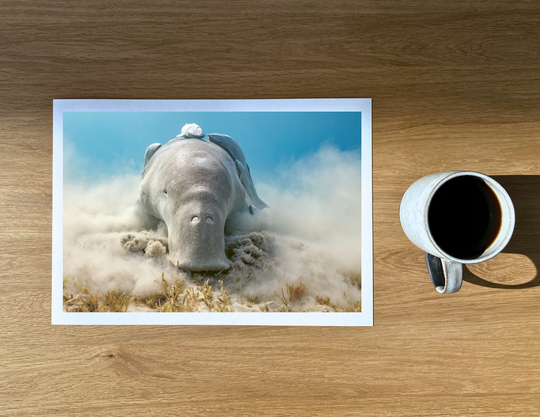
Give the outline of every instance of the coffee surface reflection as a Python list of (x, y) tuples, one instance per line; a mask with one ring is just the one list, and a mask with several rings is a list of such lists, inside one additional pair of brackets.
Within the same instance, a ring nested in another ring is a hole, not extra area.
[(482, 179), (472, 176), (459, 176), (444, 183), (435, 193), (429, 206), (428, 217), (429, 228), (432, 236), (438, 246), (449, 255), (461, 259), (473, 259), (481, 256), (484, 252), (495, 240), (500, 230), (501, 224), (501, 206), (494, 192)]

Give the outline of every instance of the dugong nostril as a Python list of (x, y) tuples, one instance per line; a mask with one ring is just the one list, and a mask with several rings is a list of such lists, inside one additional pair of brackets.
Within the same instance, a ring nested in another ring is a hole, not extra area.
[(215, 222), (213, 220), (209, 215), (206, 220), (206, 224), (207, 223), (211, 225)]
[(192, 223), (199, 223), (200, 220), (198, 216), (194, 216), (191, 220)]

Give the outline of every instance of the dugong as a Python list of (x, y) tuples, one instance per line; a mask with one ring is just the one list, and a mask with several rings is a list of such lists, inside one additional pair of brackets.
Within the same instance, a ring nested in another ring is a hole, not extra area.
[(138, 206), (144, 214), (164, 221), (168, 230), (169, 260), (180, 268), (192, 271), (216, 271), (228, 269), (230, 264), (225, 254), (224, 232), (227, 221), (246, 209), (244, 188), (239, 177), (236, 164), (225, 150), (213, 143), (198, 139), (183, 139), (171, 141), (160, 147), (151, 144), (151, 155), (145, 166), (139, 192)]

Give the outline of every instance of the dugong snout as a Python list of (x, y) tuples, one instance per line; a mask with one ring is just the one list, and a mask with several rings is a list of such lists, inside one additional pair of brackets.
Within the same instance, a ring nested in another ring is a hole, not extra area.
[(173, 246), (179, 249), (175, 252), (170, 254), (172, 262), (179, 268), (195, 272), (200, 271), (218, 271), (230, 268), (230, 263), (225, 254), (224, 233), (223, 235), (224, 223), (221, 217), (217, 213), (197, 210), (198, 211), (191, 211), (180, 216), (178, 227), (181, 229), (181, 233), (171, 233), (170, 235), (179, 237), (179, 242)]
[(227, 260), (223, 262), (216, 262), (213, 258), (212, 261), (208, 263), (194, 263), (189, 261), (185, 261), (181, 263), (178, 263), (178, 268), (194, 272), (209, 271), (218, 271), (225, 270), (229, 269), (230, 265), (229, 261)]

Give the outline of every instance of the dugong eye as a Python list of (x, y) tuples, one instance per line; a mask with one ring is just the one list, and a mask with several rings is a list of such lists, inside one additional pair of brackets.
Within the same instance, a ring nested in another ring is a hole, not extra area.
[(167, 196), (167, 192), (166, 189), (163, 189), (163, 193), (166, 197)]

